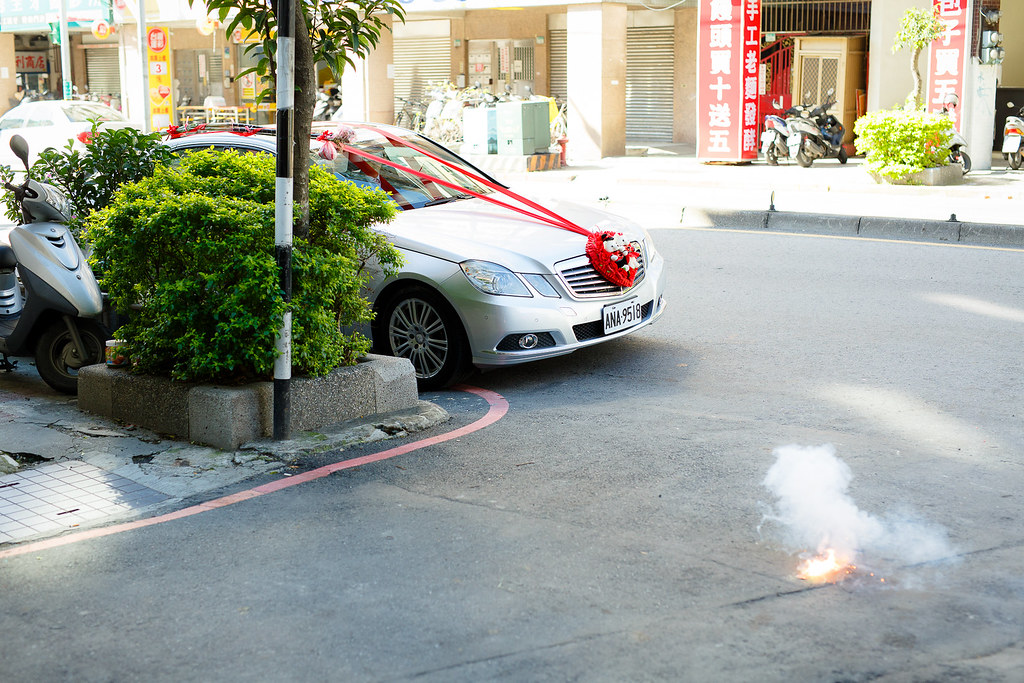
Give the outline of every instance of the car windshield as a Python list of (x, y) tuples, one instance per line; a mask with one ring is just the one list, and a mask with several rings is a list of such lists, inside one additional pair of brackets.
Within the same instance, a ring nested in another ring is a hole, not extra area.
[(69, 121), (77, 123), (83, 123), (95, 119), (101, 121), (125, 121), (124, 117), (115, 110), (101, 105), (89, 103), (76, 103), (72, 104), (61, 104), (61, 109), (67, 117)]
[[(462, 160), (441, 146), (417, 135), (389, 128), (386, 136), (382, 129), (356, 128), (352, 129), (355, 138), (348, 144), (349, 149), (339, 149), (333, 160), (325, 160), (319, 155), (320, 143), (314, 143), (313, 161), (341, 178), (363, 186), (383, 189), (403, 209), (418, 208), (471, 197), (473, 193), (482, 195), (492, 193), (491, 188), (466, 174), (481, 175), (478, 171), (466, 166)], [(406, 141), (418, 149), (403, 145), (401, 141)], [(420, 177), (417, 173), (429, 175), (434, 179)]]

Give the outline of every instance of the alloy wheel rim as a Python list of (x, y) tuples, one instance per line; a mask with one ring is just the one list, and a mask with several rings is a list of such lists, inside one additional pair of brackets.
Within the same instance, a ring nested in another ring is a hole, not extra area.
[(419, 378), (429, 378), (439, 373), (447, 358), (448, 350), (448, 337), (444, 322), (437, 310), (425, 301), (418, 299), (408, 299), (401, 302), (392, 313), (389, 323), (389, 337), (392, 350), (395, 356), (407, 358), (411, 361)]

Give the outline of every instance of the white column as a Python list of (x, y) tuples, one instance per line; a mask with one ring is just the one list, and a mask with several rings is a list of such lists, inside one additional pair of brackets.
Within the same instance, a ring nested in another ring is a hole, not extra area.
[(598, 159), (607, 156), (620, 156), (625, 154), (625, 125), (626, 33), (627, 17), (625, 5), (609, 4), (587, 4), (567, 6), (568, 155), (570, 161)]
[(350, 121), (364, 121), (390, 124), (394, 119), (394, 89), (393, 36), (390, 29), (391, 20), (387, 17), (388, 29), (382, 30), (377, 47), (364, 59), (355, 59), (355, 68), (349, 66), (344, 72), (341, 80), (343, 117)]

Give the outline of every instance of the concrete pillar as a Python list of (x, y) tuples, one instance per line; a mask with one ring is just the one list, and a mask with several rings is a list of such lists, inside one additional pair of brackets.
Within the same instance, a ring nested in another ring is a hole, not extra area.
[[(871, 16), (869, 46), (870, 55), (869, 64), (867, 102), (867, 110), (890, 109), (897, 105), (902, 105), (913, 88), (913, 79), (910, 65), (911, 53), (909, 49), (900, 50), (894, 54), (892, 49), (902, 16), (907, 9), (914, 7), (928, 9), (932, 7), (932, 0), (873, 0), (871, 4)], [(927, 88), (928, 50), (923, 50), (919, 60), (919, 70)]]
[(675, 114), (673, 126), (673, 142), (697, 145), (697, 65), (698, 11), (696, 7), (675, 10), (674, 34), (675, 52), (675, 87), (674, 96)]
[[(139, 49), (138, 32), (138, 23), (120, 25), (116, 35), (119, 43), (122, 96), (122, 113), (138, 126), (148, 125), (152, 122), (146, 122), (145, 98), (149, 98), (149, 92), (143, 92), (143, 56)], [(172, 42), (171, 49), (175, 47)]]
[(603, 4), (588, 4), (567, 6), (568, 100), (568, 156), (571, 161), (592, 160), (608, 156), (620, 156), (625, 154), (626, 109), (625, 104), (626, 69), (626, 35), (627, 17), (625, 5)]
[(0, 112), (5, 112), (10, 108), (16, 92), (15, 47), (15, 35), (11, 33), (0, 33), (0, 70)]
[(966, 74), (965, 93), (969, 108), (965, 113), (967, 129), (964, 133), (968, 146), (967, 151), (972, 161), (972, 167), (977, 170), (991, 170), (995, 120), (995, 96), (998, 67), (994, 65), (984, 65), (977, 63), (972, 63)]
[(354, 68), (350, 66), (344, 70), (341, 81), (343, 118), (350, 121), (364, 121), (390, 124), (394, 119), (394, 87), (393, 40), (390, 17), (385, 17), (387, 28), (381, 32), (379, 41), (375, 49), (364, 59), (356, 59)]

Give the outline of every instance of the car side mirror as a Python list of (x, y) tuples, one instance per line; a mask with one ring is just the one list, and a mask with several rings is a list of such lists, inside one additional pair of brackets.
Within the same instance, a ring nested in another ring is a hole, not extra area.
[(29, 166), (28, 160), (29, 158), (29, 149), (28, 144), (22, 136), (16, 134), (11, 137), (10, 143), (10, 147), (14, 154), (22, 161), (27, 171)]

